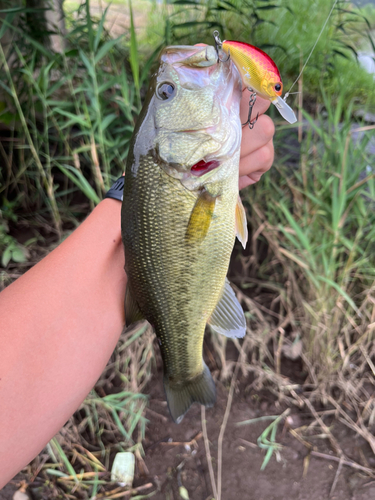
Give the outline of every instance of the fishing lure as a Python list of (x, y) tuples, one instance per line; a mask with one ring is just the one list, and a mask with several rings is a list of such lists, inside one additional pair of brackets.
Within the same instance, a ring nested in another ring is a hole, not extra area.
[(214, 33), (215, 42), (218, 53), (220, 49), (226, 53), (230, 57), (240, 73), (243, 83), (251, 92), (249, 104), (249, 109), (248, 120), (244, 125), (249, 124), (249, 128), (253, 128), (258, 117), (251, 122), (251, 115), (256, 99), (257, 95), (272, 102), (286, 121), (290, 123), (295, 123), (297, 119), (294, 112), (281, 96), (283, 89), (280, 73), (274, 61), (264, 52), (260, 49), (247, 43), (236, 41), (220, 41), (219, 34), (216, 30)]

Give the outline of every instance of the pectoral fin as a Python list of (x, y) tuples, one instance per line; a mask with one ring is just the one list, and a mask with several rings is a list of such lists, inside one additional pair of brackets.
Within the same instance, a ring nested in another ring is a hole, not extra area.
[(233, 338), (241, 338), (245, 336), (246, 332), (246, 322), (243, 310), (235, 295), (233, 290), (230, 285), (228, 280), (226, 278), (222, 296), (217, 305), (208, 322), (212, 329), (218, 333)]
[(125, 301), (125, 316), (126, 326), (141, 320), (145, 319), (144, 316), (140, 310), (137, 303), (132, 294), (131, 288), (129, 282), (126, 290)]
[(213, 217), (216, 198), (212, 197), (207, 191), (203, 191), (198, 198), (192, 211), (186, 232), (186, 238), (189, 243), (201, 243), (207, 234)]
[(236, 235), (245, 250), (248, 238), (248, 231), (247, 224), (246, 213), (241, 200), (240, 196), (238, 196), (238, 200), (236, 206), (235, 214), (236, 228)]

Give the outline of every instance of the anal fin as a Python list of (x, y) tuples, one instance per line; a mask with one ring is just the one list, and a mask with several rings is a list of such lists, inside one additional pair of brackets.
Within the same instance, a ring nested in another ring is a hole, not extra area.
[(199, 243), (203, 241), (209, 229), (214, 212), (216, 198), (211, 196), (207, 191), (202, 191), (197, 200), (191, 214), (186, 232), (186, 238), (189, 243)]
[(164, 376), (164, 384), (169, 410), (172, 417), (176, 423), (180, 423), (188, 410), (193, 403), (197, 402), (207, 407), (211, 407), (215, 404), (216, 398), (216, 388), (209, 369), (203, 361), (203, 372), (199, 375), (191, 380), (177, 384), (171, 383), (169, 380), (167, 375)]
[(245, 250), (248, 238), (248, 233), (246, 213), (241, 200), (240, 196), (238, 196), (235, 213), (236, 229), (236, 235)]
[(233, 290), (230, 285), (228, 280), (226, 278), (222, 295), (208, 322), (212, 329), (218, 333), (233, 338), (241, 338), (245, 336), (246, 332), (246, 321), (243, 310), (235, 295)]

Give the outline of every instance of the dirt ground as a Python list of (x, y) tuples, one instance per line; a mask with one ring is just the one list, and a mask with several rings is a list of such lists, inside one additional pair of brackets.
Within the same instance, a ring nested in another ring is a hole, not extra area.
[[(274, 402), (251, 391), (246, 392), (246, 383), (235, 395), (224, 438), (222, 474), (222, 499), (275, 500), (285, 499), (300, 500), (336, 499), (341, 500), (367, 500), (375, 497), (375, 482), (351, 468), (343, 467), (337, 481), (333, 494), (329, 497), (338, 467), (337, 462), (311, 456), (305, 478), (303, 476), (304, 460), (309, 450), (290, 434), (285, 426), (278, 434), (277, 441), (283, 445), (280, 463), (273, 456), (264, 471), (260, 470), (265, 454), (256, 444), (258, 438), (270, 422), (261, 422), (239, 427), (235, 423), (265, 415), (278, 415), (285, 409), (276, 406)], [(160, 383), (152, 391), (148, 418), (153, 419), (146, 432), (145, 449), (145, 461), (152, 479), (161, 486), (161, 492), (152, 498), (159, 500), (168, 498), (175, 500), (180, 498), (178, 491), (179, 482), (188, 490), (190, 499), (205, 500), (213, 497), (202, 434), (200, 406), (194, 405), (179, 425), (171, 423)], [(217, 442), (227, 402), (228, 390), (218, 383), (218, 399), (215, 407), (206, 411), (208, 437), (211, 444), (211, 453), (215, 475), (217, 467)], [(375, 464), (375, 459), (366, 443), (336, 423), (333, 427), (333, 432), (348, 457), (360, 461), (365, 457), (370, 466)], [(298, 427), (311, 422), (311, 417), (296, 410), (291, 415), (290, 422)], [(319, 444), (319, 451), (330, 456), (335, 455), (325, 441)], [(189, 442), (198, 435), (196, 446), (172, 445), (173, 442)]]
[[(267, 415), (280, 415), (285, 408), (280, 407), (267, 393), (258, 394), (251, 390), (247, 390), (247, 384), (243, 382), (235, 393), (229, 419), (224, 438), (222, 473), (222, 500), (244, 499), (253, 500), (321, 500), (325, 499), (340, 500), (367, 500), (375, 498), (375, 481), (355, 469), (345, 466), (341, 468), (334, 491), (330, 494), (338, 468), (339, 463), (328, 459), (335, 456), (327, 440), (321, 437), (311, 441), (326, 458), (312, 456), (304, 478), (304, 462), (309, 453), (307, 448), (291, 435), (288, 426), (281, 425), (275, 440), (282, 445), (279, 462), (273, 456), (264, 471), (260, 470), (265, 454), (257, 445), (257, 439), (270, 422), (261, 422), (239, 427), (235, 423)], [(137, 467), (134, 487), (152, 482), (155, 486), (142, 493), (148, 493), (157, 487), (161, 490), (153, 496), (153, 500), (180, 500), (179, 486), (183, 485), (188, 490), (190, 500), (207, 500), (213, 498), (202, 431), (200, 406), (194, 405), (179, 426), (171, 421), (165, 401), (160, 374), (156, 374), (150, 388), (150, 403), (146, 415), (150, 421), (143, 444), (145, 452), (144, 462), (148, 471)], [(331, 429), (347, 457), (370, 467), (375, 466), (375, 458), (367, 444), (361, 438), (355, 437), (347, 428), (329, 418), (324, 421)], [(218, 394), (217, 402), (214, 408), (206, 410), (207, 429), (214, 471), (216, 476), (217, 463), (218, 438), (227, 402), (228, 388), (217, 382)], [(311, 417), (295, 408), (288, 419), (289, 425), (297, 427), (311, 423)], [(0, 492), (0, 500), (11, 500), (20, 480), (20, 476)]]

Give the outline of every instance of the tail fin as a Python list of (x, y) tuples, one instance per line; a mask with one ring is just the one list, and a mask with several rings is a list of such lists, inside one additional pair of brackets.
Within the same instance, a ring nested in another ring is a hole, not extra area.
[(203, 361), (203, 372), (193, 379), (185, 383), (178, 384), (171, 384), (166, 376), (164, 378), (164, 384), (169, 410), (173, 419), (176, 423), (180, 423), (193, 402), (197, 402), (208, 407), (213, 406), (216, 400), (216, 388), (210, 372), (206, 364)]

